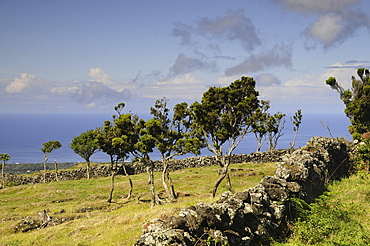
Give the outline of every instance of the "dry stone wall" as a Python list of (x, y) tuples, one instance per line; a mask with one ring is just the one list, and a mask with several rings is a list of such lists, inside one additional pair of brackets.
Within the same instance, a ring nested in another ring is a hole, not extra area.
[(278, 164), (274, 176), (266, 176), (256, 186), (234, 194), (226, 191), (216, 203), (198, 203), (197, 205), (182, 209), (178, 216), (169, 216), (166, 220), (156, 219), (143, 226), (143, 233), (134, 246), (189, 245), (269, 245), (269, 238), (280, 239), (285, 237), (291, 232), (288, 225), (296, 213), (294, 200), (301, 199), (308, 203), (313, 202), (315, 198), (325, 190), (325, 184), (330, 179), (337, 178), (347, 175), (350, 169), (349, 152), (346, 141), (338, 139), (316, 137), (310, 139), (307, 145), (290, 154), (286, 154)]
[[(275, 150), (273, 151), (253, 153), (249, 155), (245, 154), (237, 155), (232, 155), (232, 163), (254, 162), (261, 163), (281, 161), (283, 155), (292, 151), (293, 150)], [(170, 160), (170, 171), (193, 167), (199, 167), (219, 165), (218, 157), (210, 156), (204, 156), (202, 157), (191, 157), (183, 159), (176, 159)], [(80, 167), (72, 170), (60, 170), (57, 175), (54, 171), (49, 171), (45, 174), (46, 182), (69, 180), (76, 180), (86, 178), (86, 167)], [(19, 175), (14, 175), (10, 173), (5, 173), (5, 183), (9, 185), (23, 185), (28, 184), (43, 183), (44, 178), (43, 173), (38, 173), (31, 176)], [(111, 175), (110, 169), (110, 165), (103, 165), (100, 164), (92, 166), (90, 177), (106, 177)], [(142, 163), (137, 162), (133, 163), (125, 163), (127, 171), (130, 175), (142, 173), (146, 172), (146, 166)], [(154, 161), (154, 171), (162, 171), (162, 163), (159, 161)], [(123, 175), (123, 171), (122, 168), (118, 170), (118, 175)]]

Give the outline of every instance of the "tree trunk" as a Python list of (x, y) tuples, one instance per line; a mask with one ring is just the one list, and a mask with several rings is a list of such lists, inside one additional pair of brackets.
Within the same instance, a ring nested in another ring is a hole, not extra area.
[(90, 171), (91, 173), (90, 169), (91, 170), (90, 166), (90, 162), (89, 159), (86, 160), (87, 164), (87, 178), (89, 181), (90, 177)]
[(58, 165), (56, 160), (54, 160), (55, 167), (56, 181), (60, 181), (58, 179)]
[(133, 183), (131, 179), (129, 173), (128, 175), (123, 159), (122, 162), (122, 167), (125, 175), (129, 181), (129, 185), (130, 187), (127, 198), (129, 200), (131, 198), (133, 189)]
[(114, 188), (114, 181), (116, 173), (116, 168), (114, 166), (114, 161), (111, 156), (111, 188), (110, 192), (109, 197), (107, 200), (108, 203), (111, 203), (112, 201), (113, 194)]
[(46, 162), (48, 159), (46, 156), (44, 159), (44, 164), (43, 177), (44, 185), (46, 182)]
[(164, 159), (162, 159), (163, 166), (162, 177), (162, 183), (164, 187), (168, 197), (170, 201), (175, 201), (176, 199), (176, 195), (174, 189), (173, 183), (168, 171), (168, 161)]
[(226, 186), (230, 192), (235, 193), (235, 191), (232, 187), (230, 176), (228, 172), (227, 171), (226, 182), (227, 180)]
[(4, 174), (5, 160), (2, 164), (2, 186), (0, 187), (5, 188)]
[(148, 182), (151, 194), (151, 206), (153, 209), (157, 203), (157, 198), (155, 192), (154, 181), (153, 166), (153, 162), (149, 160), (150, 164), (151, 165), (147, 166), (148, 180)]
[(298, 133), (298, 129), (295, 133), (293, 140), (290, 145), (290, 149), (293, 149), (295, 145), (296, 140)]
[(234, 192), (231, 186), (231, 182), (230, 178), (228, 174), (228, 168), (230, 164), (230, 158), (229, 154), (226, 158), (226, 156), (221, 157), (221, 168), (222, 166), (221, 172), (218, 179), (216, 181), (213, 188), (212, 195), (213, 199), (215, 197), (218, 187), (225, 177), (227, 177), (227, 188), (232, 192)]

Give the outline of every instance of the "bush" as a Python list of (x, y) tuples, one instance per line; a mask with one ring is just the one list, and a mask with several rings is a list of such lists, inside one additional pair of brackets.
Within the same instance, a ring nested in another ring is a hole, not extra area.
[(353, 159), (355, 163), (358, 170), (364, 170), (369, 171), (370, 165), (370, 138), (368, 138), (360, 142), (355, 140), (354, 142), (353, 155)]

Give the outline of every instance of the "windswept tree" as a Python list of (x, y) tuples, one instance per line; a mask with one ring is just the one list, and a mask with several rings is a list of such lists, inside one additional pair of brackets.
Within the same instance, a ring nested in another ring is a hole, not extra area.
[(254, 133), (257, 143), (257, 152), (261, 152), (260, 151), (263, 144), (266, 140), (266, 136), (268, 132), (267, 125), (267, 121), (269, 116), (268, 109), (270, 108), (269, 101), (265, 101), (261, 100), (261, 105), (255, 112), (252, 117), (253, 117), (252, 124), (252, 132)]
[(295, 145), (296, 140), (299, 130), (300, 126), (302, 122), (302, 113), (301, 115), (302, 110), (300, 109), (298, 109), (295, 113), (290, 119), (293, 125), (294, 125), (293, 130), (295, 132), (293, 140), (290, 145), (290, 149), (293, 149)]
[(54, 150), (61, 148), (62, 146), (61, 142), (54, 140), (55, 141), (50, 141), (43, 143), (43, 146), (40, 150), (43, 152), (44, 156), (44, 169), (43, 171), (44, 183), (46, 183), (46, 163), (48, 159), (49, 154)]
[(153, 116), (154, 117), (145, 123), (145, 128), (151, 136), (155, 138), (155, 146), (160, 153), (163, 167), (162, 174), (162, 183), (170, 201), (174, 201), (177, 197), (175, 192), (173, 183), (169, 171), (169, 160), (178, 155), (182, 155), (190, 152), (199, 155), (202, 142), (199, 138), (190, 135), (188, 125), (184, 125), (188, 116), (183, 110), (183, 107), (188, 105), (179, 104), (175, 106), (174, 117), (171, 119), (169, 115), (168, 100), (166, 97), (156, 100), (154, 107), (151, 107), (150, 111)]
[(349, 131), (352, 135), (353, 139), (360, 139), (362, 134), (370, 131), (370, 73), (368, 69), (362, 68), (357, 69), (357, 75), (359, 76), (359, 80), (352, 76), (352, 88), (346, 90), (337, 82), (335, 77), (330, 77), (326, 80), (326, 84), (336, 91), (340, 94), (340, 98), (344, 103), (346, 107), (345, 112), (346, 116), (350, 119), (351, 124), (349, 127)]
[(269, 151), (274, 150), (277, 146), (279, 138), (283, 136), (284, 135), (283, 131), (285, 122), (286, 122), (285, 117), (286, 115), (280, 112), (275, 113), (277, 114), (271, 115), (269, 113), (267, 120), (267, 132)]
[(2, 178), (2, 184), (1, 188), (5, 188), (4, 172), (6, 161), (7, 161), (11, 158), (10, 157), (7, 153), (1, 153), (0, 155), (0, 159), (2, 162), (2, 172), (1, 170)]
[(87, 179), (90, 179), (91, 172), (90, 163), (90, 158), (93, 154), (97, 152), (98, 148), (98, 144), (96, 140), (98, 134), (97, 130), (89, 130), (87, 131), (82, 133), (78, 136), (74, 138), (71, 142), (69, 146), (73, 151), (85, 160), (87, 164), (87, 168), (86, 172), (87, 176)]
[(134, 147), (135, 149), (135, 157), (139, 159), (146, 167), (148, 175), (148, 182), (151, 194), (151, 207), (161, 204), (160, 200), (155, 191), (154, 182), (154, 164), (149, 155), (151, 153), (154, 151), (156, 140), (145, 127), (147, 121), (140, 119), (137, 124), (139, 132), (139, 138), (137, 142)]
[[(118, 115), (113, 115), (113, 122), (109, 121), (105, 121), (104, 127), (100, 129), (96, 140), (98, 144), (100, 150), (106, 153), (110, 156), (111, 170), (111, 188), (109, 196), (107, 200), (110, 204), (112, 202), (114, 187), (114, 183), (115, 177), (120, 168), (122, 168), (124, 173), (129, 181), (130, 188), (128, 194), (127, 199), (130, 199), (132, 194), (133, 186), (132, 180), (127, 172), (125, 165), (125, 161), (129, 154), (134, 151), (134, 146), (138, 140), (138, 136), (136, 124), (137, 120), (137, 117), (131, 114), (120, 114), (125, 105), (123, 102), (114, 107)], [(122, 166), (119, 166), (119, 162), (121, 162)]]
[[(228, 86), (224, 87), (210, 87), (203, 95), (200, 103), (195, 101), (190, 107), (192, 114), (192, 127), (198, 134), (204, 138), (207, 148), (219, 158), (220, 162), (221, 170), (220, 174), (213, 187), (212, 196), (214, 197), (217, 191), (219, 185), (226, 177), (227, 181), (227, 186), (230, 191), (233, 191), (228, 170), (231, 160), (230, 158), (233, 152), (245, 135), (251, 131), (252, 125), (252, 116), (259, 107), (258, 93), (255, 89), (255, 80), (250, 77), (241, 77), (241, 79), (235, 81)], [(226, 155), (224, 157), (223, 146), (227, 145)]]

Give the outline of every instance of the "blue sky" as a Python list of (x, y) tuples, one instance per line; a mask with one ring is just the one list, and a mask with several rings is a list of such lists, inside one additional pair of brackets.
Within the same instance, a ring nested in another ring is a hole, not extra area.
[(272, 110), (293, 114), (299, 107), (303, 113), (342, 113), (344, 108), (337, 93), (324, 84), (328, 76), (335, 76), (345, 89), (350, 87), (351, 76), (355, 75), (358, 67), (370, 67), (369, 47), (370, 41), (370, 0), (302, 0), (184, 1), (72, 0), (54, 1), (0, 0), (0, 113), (94, 113), (113, 112), (113, 106), (120, 102), (126, 102), (126, 110), (136, 113), (147, 113), (157, 98), (167, 97), (172, 105), (185, 101), (189, 103), (201, 99), (202, 94), (211, 86), (226, 86), (242, 76), (250, 76), (255, 78), (261, 99), (271, 101)]

